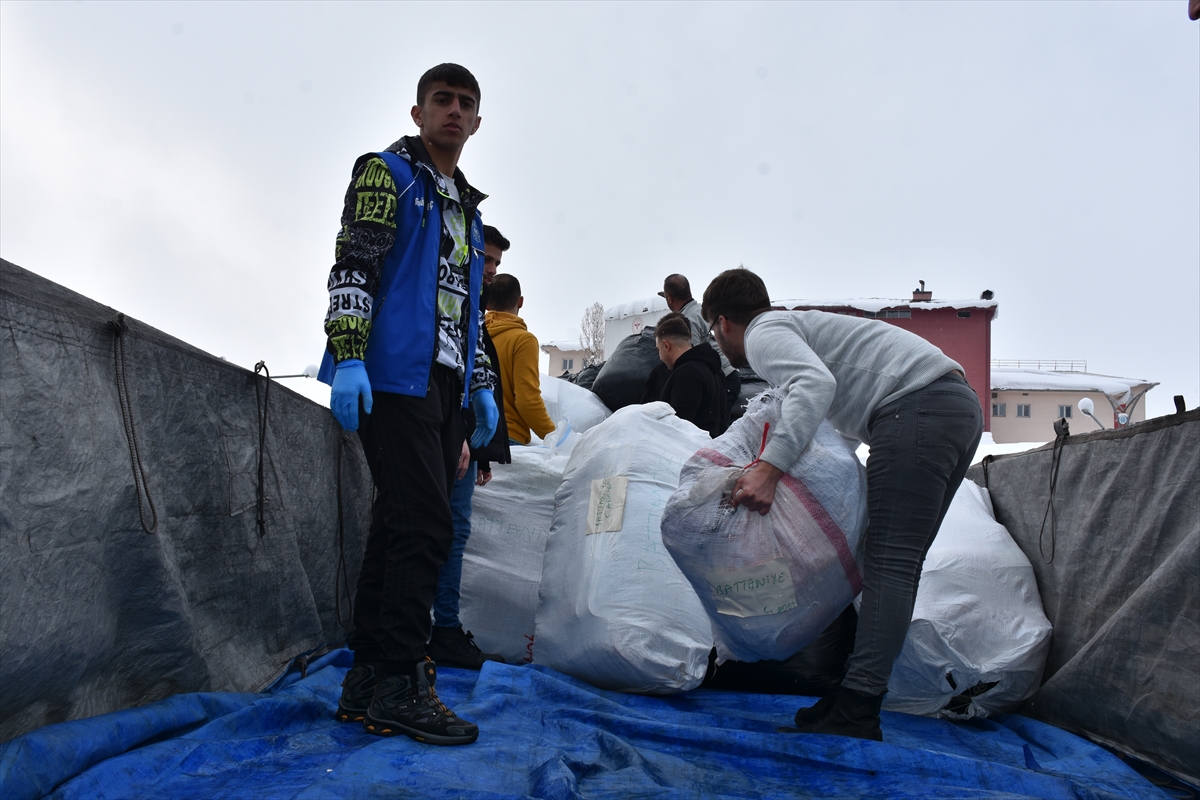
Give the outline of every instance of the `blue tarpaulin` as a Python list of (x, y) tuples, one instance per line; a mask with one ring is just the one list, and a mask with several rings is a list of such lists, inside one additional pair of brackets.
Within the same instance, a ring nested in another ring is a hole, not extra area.
[(442, 748), (400, 737), (380, 738), (332, 719), (342, 679), (351, 662), (349, 651), (338, 650), (313, 662), (305, 679), (293, 670), (266, 693), (184, 693), (147, 706), (44, 727), (0, 745), (0, 796), (7, 798), (252, 797), (260, 798), (471, 797), (485, 798), (800, 797), (843, 798), (1164, 798), (1165, 794), (1104, 749), (1054, 727), (1013, 714), (959, 723), (887, 712), (881, 714), (885, 742), (776, 732), (805, 701), (795, 697), (699, 690), (671, 697), (632, 696), (598, 689), (545, 668), (488, 663), (480, 673), (446, 668), (438, 673), (438, 692), (455, 711), (481, 726), (477, 744)]

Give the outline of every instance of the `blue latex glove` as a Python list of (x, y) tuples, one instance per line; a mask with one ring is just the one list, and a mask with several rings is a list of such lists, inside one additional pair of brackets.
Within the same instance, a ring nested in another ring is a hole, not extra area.
[(332, 412), (344, 430), (352, 432), (357, 430), (359, 422), (358, 413), (360, 395), (365, 413), (370, 414), (372, 407), (372, 393), (364, 362), (356, 359), (350, 359), (337, 363), (335, 370), (331, 392), (330, 405)]
[(491, 390), (479, 390), (472, 394), (471, 403), (476, 419), (476, 426), (470, 440), (471, 447), (479, 448), (487, 444), (494, 437), (498, 424), (498, 410)]

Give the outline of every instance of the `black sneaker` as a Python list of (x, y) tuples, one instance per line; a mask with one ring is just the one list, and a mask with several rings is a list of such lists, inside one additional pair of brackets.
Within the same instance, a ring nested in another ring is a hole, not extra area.
[(444, 667), (448, 666), (476, 670), (480, 670), (485, 661), (505, 662), (500, 654), (483, 653), (475, 643), (471, 631), (464, 632), (461, 626), (455, 627), (446, 627), (434, 626), (427, 649), (429, 657)]
[(348, 671), (342, 683), (342, 692), (335, 715), (336, 720), (343, 722), (362, 722), (373, 697), (375, 689), (381, 678), (376, 665), (359, 665)]
[(363, 724), (366, 731), (382, 736), (407, 735), (419, 741), (442, 745), (468, 744), (477, 741), (479, 731), (476, 725), (457, 716), (441, 702), (434, 688), (436, 677), (436, 664), (427, 659), (414, 665), (411, 673), (384, 677), (379, 683)]

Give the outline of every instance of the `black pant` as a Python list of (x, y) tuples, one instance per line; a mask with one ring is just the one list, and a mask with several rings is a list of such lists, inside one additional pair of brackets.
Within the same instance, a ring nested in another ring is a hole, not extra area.
[(462, 383), (454, 371), (436, 363), (432, 368), (427, 394), (424, 398), (374, 391), (372, 414), (360, 413), (359, 435), (376, 488), (371, 527), (356, 592), (353, 635), (348, 640), (357, 664), (382, 664), (384, 671), (396, 673), (410, 669), (413, 663), (424, 658), (431, 625), (430, 612), (442, 564), (446, 561), (454, 537), (449, 497), (463, 443)]
[(876, 410), (869, 424), (870, 448), (867, 464), (868, 527), (862, 565), (863, 589), (854, 649), (843, 686), (874, 695), (886, 691), (892, 669), (908, 633), (924, 559), (973, 458), (982, 433), (983, 414), (976, 394), (962, 377), (953, 372)]

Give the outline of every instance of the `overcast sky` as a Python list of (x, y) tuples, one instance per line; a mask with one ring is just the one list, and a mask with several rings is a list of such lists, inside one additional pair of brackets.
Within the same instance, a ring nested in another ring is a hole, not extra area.
[(1171, 413), (1174, 393), (1200, 405), (1200, 25), (1188, 20), (1186, 0), (1124, 2), (734, 3), (195, 3), (5, 2), (0, 3), (0, 256), (247, 368), (264, 358), (274, 374), (298, 372), (322, 354), (325, 287), (343, 196), (355, 158), (415, 131), (409, 115), (419, 74), (442, 60), (465, 64), (482, 83), (481, 124), (459, 163), (472, 183), (490, 196), (481, 209), (514, 243), (501, 268), (521, 278), (530, 328), (543, 340), (575, 338), (584, 309), (653, 295), (668, 272), (687, 273), (698, 295), (717, 272), (741, 264), (762, 274), (774, 298), (907, 297), (922, 279), (938, 299), (975, 298), (990, 288), (1000, 305), (992, 336), (994, 358), (1086, 359), (1089, 371), (1161, 382), (1149, 395), (1149, 416)]

